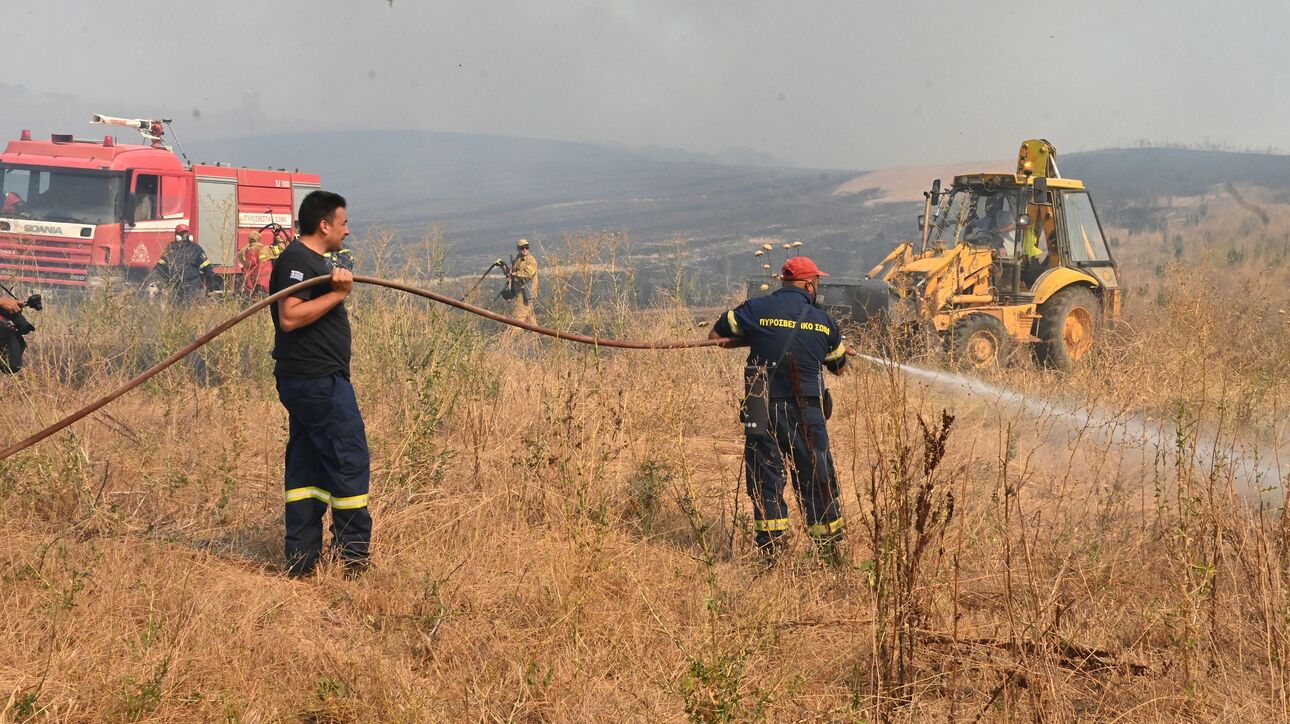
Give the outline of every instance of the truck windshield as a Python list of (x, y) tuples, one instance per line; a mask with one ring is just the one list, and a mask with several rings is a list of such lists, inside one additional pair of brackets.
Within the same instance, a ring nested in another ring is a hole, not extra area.
[(967, 186), (952, 189), (934, 213), (929, 239), (929, 243), (952, 247), (961, 240), (975, 245), (1001, 247), (1009, 254), (1014, 243), (1020, 196), (1017, 189), (1003, 189), (987, 186)]
[(0, 215), (46, 221), (92, 224), (114, 223), (120, 220), (121, 199), (124, 187), (124, 175), (65, 169), (48, 169), (2, 165), (0, 169), (3, 173), (3, 210)]

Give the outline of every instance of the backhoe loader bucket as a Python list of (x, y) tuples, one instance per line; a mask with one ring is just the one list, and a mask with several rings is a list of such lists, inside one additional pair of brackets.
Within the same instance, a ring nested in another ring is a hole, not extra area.
[(875, 279), (862, 279), (855, 281), (843, 281), (831, 282), (827, 285), (821, 285), (818, 301), (818, 305), (837, 318), (848, 318), (854, 322), (862, 324), (873, 321), (881, 322), (885, 320), (891, 309), (893, 296), (890, 285), (886, 281)]
[[(859, 323), (885, 320), (891, 310), (893, 297), (890, 286), (886, 281), (874, 279), (846, 280), (838, 279), (821, 284), (816, 304), (840, 321), (844, 319)], [(755, 279), (748, 282), (746, 292), (749, 299), (772, 293), (780, 288), (780, 281), (773, 279)]]

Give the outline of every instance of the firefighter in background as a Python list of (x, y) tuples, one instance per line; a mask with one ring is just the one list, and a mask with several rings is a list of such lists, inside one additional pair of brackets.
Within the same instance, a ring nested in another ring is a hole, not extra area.
[(328, 253), (324, 255), (328, 262), (331, 266), (341, 268), (349, 271), (353, 271), (355, 262), (354, 256), (351, 249), (343, 247), (337, 251)]
[(266, 259), (270, 261), (276, 260), (291, 242), (291, 239), (285, 235), (279, 235), (275, 233), (273, 243), (266, 248)]
[(165, 249), (156, 267), (156, 272), (175, 300), (181, 303), (186, 303), (204, 296), (208, 288), (218, 288), (218, 281), (215, 276), (213, 263), (207, 259), (205, 252), (194, 240), (187, 224), (181, 224), (175, 227), (175, 238)]
[(1026, 288), (1032, 287), (1038, 279), (1048, 268), (1048, 247), (1055, 234), (1055, 219), (1052, 205), (1031, 204), (1027, 209), (1032, 223), (1023, 227), (1022, 266), (1021, 277)]
[(262, 236), (260, 232), (254, 231), (248, 235), (248, 243), (239, 254), (242, 273), (242, 292), (248, 296), (254, 295), (259, 291), (261, 278), (262, 264), (268, 257), (268, 252), (261, 240)]
[(536, 320), (533, 308), (538, 294), (538, 264), (530, 249), (529, 241), (521, 238), (517, 243), (517, 255), (507, 276), (508, 284), (504, 297), (512, 301), (512, 318), (535, 324)]
[(791, 477), (800, 509), (818, 554), (827, 562), (841, 565), (846, 559), (843, 548), (844, 520), (841, 514), (837, 479), (826, 424), (832, 406), (824, 381), (823, 370), (841, 375), (846, 363), (846, 351), (839, 325), (815, 303), (820, 277), (826, 276), (809, 257), (791, 257), (781, 269), (782, 287), (773, 294), (753, 298), (719, 317), (708, 337), (736, 339), (726, 347), (749, 347), (745, 377), (745, 397), (741, 415), (745, 428), (744, 465), (748, 492), (753, 502), (755, 539), (759, 550), (770, 563), (783, 550), (790, 521), (785, 495), (786, 471)]

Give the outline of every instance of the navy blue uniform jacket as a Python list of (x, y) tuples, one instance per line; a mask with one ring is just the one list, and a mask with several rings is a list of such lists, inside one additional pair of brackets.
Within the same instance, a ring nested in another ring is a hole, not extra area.
[(824, 388), (822, 373), (823, 367), (836, 372), (846, 364), (845, 347), (839, 326), (827, 313), (813, 304), (805, 291), (795, 287), (785, 287), (771, 294), (749, 300), (718, 318), (713, 328), (719, 336), (746, 339), (750, 345), (748, 363), (751, 367), (765, 367), (769, 380), (769, 394), (772, 399), (818, 398), (822, 396)]

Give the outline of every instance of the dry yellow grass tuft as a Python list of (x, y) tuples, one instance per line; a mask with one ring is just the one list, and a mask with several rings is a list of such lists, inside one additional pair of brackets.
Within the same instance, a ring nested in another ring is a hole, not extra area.
[[(289, 581), (280, 574), (282, 413), (273, 391), (268, 317), (248, 323), (117, 404), (0, 466), (0, 629), (0, 682), (5, 718), (83, 721), (314, 721), (896, 719), (1284, 719), (1290, 716), (1290, 533), (1280, 512), (1281, 481), (1266, 480), (1268, 505), (1253, 504), (1224, 452), (1234, 443), (1271, 452), (1285, 443), (1287, 335), (1268, 296), (1250, 293), (1257, 277), (1236, 262), (1188, 257), (1190, 264), (1129, 269), (1152, 291), (1131, 296), (1129, 327), (1085, 369), (1065, 379), (1022, 361), (988, 380), (1058, 404), (1022, 410), (1000, 399), (912, 381), (891, 369), (859, 365), (835, 385), (838, 412), (831, 424), (855, 566), (838, 572), (813, 562), (801, 540), (787, 564), (764, 572), (752, 552), (735, 407), (741, 355), (728, 351), (613, 352), (518, 336), (416, 299), (361, 288), (350, 304), (356, 330), (355, 380), (372, 443), (376, 569), (353, 581), (332, 566), (311, 580)], [(233, 309), (218, 305), (176, 312), (107, 294), (44, 312), (27, 374), (5, 381), (7, 441), (50, 421), (168, 352)], [(627, 292), (594, 271), (616, 257), (615, 240), (584, 237), (542, 284), (556, 325), (648, 338), (704, 334), (678, 304), (641, 316), (626, 307)], [(1134, 415), (1168, 434), (1143, 448), (1121, 434)], [(1096, 409), (1113, 422), (1066, 417), (1061, 407)], [(1285, 257), (1260, 269), (1285, 274)]]

